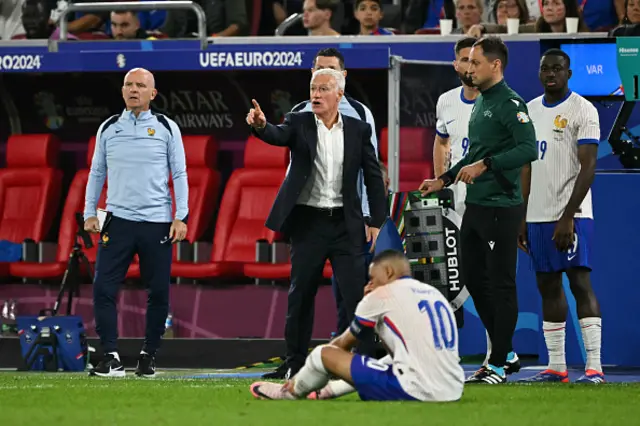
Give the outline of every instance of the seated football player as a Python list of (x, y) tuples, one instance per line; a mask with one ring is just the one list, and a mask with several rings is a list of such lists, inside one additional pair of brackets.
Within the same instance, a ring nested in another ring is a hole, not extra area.
[[(436, 288), (411, 278), (409, 264), (403, 253), (393, 250), (388, 250), (376, 255), (370, 266), (370, 280), (365, 290), (365, 296), (356, 309), (356, 316), (348, 330), (328, 344), (316, 347), (307, 358), (304, 366), (293, 378), (284, 384), (268, 382), (256, 382), (250, 386), (251, 394), (260, 399), (322, 399), (335, 398), (356, 391), (362, 400), (393, 401), (401, 400), (442, 402), (459, 400), (463, 394), (464, 376), (463, 370), (459, 364), (457, 328), (453, 312), (447, 300)], [(350, 352), (359, 338), (368, 338), (367, 334), (376, 332), (390, 354), (380, 360)], [(329, 382), (330, 375), (342, 379)]]

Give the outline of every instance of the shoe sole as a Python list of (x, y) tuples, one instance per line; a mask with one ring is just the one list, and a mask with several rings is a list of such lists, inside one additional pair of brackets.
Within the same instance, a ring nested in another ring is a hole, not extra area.
[(126, 376), (126, 372), (124, 370), (122, 371), (112, 371), (109, 373), (90, 372), (90, 376), (96, 376), (106, 378), (122, 378)]
[(157, 374), (155, 372), (152, 374), (145, 374), (141, 372), (135, 372), (135, 376), (143, 378), (155, 378)]

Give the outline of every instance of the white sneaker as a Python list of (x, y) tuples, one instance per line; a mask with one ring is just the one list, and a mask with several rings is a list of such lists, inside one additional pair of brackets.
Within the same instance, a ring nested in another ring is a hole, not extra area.
[(269, 382), (257, 382), (250, 385), (250, 390), (252, 394), (256, 399), (277, 400), (296, 400), (297, 398), (286, 389), (284, 387), (282, 384), (273, 383)]

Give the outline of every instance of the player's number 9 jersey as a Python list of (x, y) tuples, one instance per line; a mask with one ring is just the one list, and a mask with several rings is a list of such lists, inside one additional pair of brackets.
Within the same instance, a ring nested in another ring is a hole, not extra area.
[[(571, 91), (565, 99), (554, 105), (546, 104), (541, 96), (528, 103), (529, 114), (534, 125), (537, 139), (538, 159), (531, 164), (531, 188), (528, 202), (527, 222), (556, 222), (562, 215), (571, 196), (576, 180), (581, 168), (578, 153), (578, 147), (583, 144), (598, 144), (600, 139), (600, 129), (598, 113), (596, 109), (590, 102)], [(593, 218), (591, 191), (590, 189), (574, 217)]]

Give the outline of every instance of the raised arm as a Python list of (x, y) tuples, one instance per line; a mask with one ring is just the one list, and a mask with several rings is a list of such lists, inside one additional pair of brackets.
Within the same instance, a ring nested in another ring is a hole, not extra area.
[(291, 147), (293, 139), (294, 130), (291, 124), (291, 113), (286, 114), (284, 122), (278, 126), (270, 124), (266, 120), (265, 115), (257, 101), (254, 98), (252, 101), (254, 108), (250, 109), (246, 119), (247, 123), (251, 128), (252, 134), (270, 145)]

